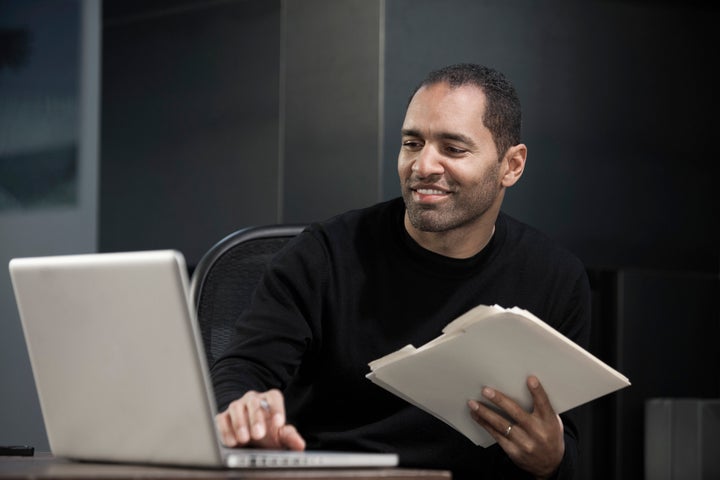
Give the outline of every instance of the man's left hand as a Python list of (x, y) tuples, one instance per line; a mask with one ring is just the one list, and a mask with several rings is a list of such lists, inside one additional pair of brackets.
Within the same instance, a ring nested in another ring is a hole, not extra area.
[(546, 393), (539, 381), (534, 375), (527, 378), (527, 385), (533, 399), (533, 410), (529, 413), (501, 392), (488, 387), (483, 388), (482, 394), (485, 399), (495, 405), (509, 417), (511, 421), (480, 402), (472, 399), (468, 403), (473, 419), (486, 429), (516, 465), (540, 479), (549, 478), (557, 469), (563, 457), (565, 448), (562, 421), (552, 408)]

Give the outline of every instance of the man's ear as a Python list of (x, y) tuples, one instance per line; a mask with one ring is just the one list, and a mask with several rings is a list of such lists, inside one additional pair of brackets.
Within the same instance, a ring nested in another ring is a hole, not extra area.
[(525, 144), (518, 144), (508, 149), (503, 159), (502, 185), (505, 187), (509, 187), (515, 184), (521, 176), (524, 170), (527, 156), (527, 148)]

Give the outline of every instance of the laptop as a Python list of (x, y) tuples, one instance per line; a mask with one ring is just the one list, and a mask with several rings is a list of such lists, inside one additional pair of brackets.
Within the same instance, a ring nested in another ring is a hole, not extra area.
[(75, 460), (220, 468), (389, 467), (398, 465), (398, 456), (392, 453), (268, 450), (248, 448), (232, 449), (222, 446), (215, 428), (215, 405), (198, 325), (189, 299), (186, 263), (181, 253), (173, 250), (72, 255), (12, 259), (8, 264), (51, 451), (56, 456)]

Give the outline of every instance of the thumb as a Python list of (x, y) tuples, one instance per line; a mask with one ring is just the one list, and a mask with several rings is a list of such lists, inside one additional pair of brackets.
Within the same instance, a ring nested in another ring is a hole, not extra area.
[(556, 414), (542, 385), (535, 376), (530, 376), (527, 381), (527, 385), (533, 399), (533, 408), (540, 416), (548, 418)]

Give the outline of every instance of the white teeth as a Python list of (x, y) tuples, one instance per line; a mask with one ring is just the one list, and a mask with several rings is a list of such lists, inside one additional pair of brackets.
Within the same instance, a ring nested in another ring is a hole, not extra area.
[(444, 194), (444, 192), (439, 190), (427, 189), (417, 189), (417, 192), (422, 194), (429, 195), (437, 195)]

